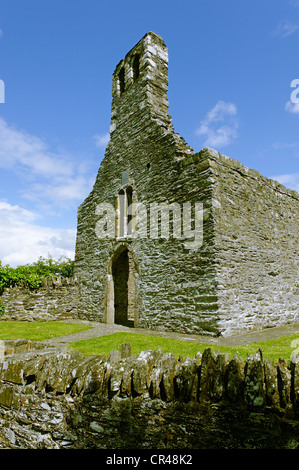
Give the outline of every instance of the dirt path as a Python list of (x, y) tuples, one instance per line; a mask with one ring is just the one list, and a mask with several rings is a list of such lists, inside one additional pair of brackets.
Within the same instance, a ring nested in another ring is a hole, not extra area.
[(61, 345), (66, 345), (71, 342), (94, 338), (118, 332), (127, 332), (135, 334), (144, 334), (182, 340), (227, 346), (233, 346), (244, 345), (267, 340), (277, 338), (283, 336), (298, 333), (299, 335), (299, 323), (282, 326), (275, 328), (269, 328), (262, 331), (249, 332), (243, 334), (226, 337), (219, 337), (219, 338), (203, 335), (191, 335), (172, 332), (163, 332), (137, 328), (131, 328), (116, 324), (110, 325), (97, 322), (92, 322), (81, 320), (67, 320), (68, 323), (82, 324), (92, 327), (91, 329), (49, 340), (50, 344)]

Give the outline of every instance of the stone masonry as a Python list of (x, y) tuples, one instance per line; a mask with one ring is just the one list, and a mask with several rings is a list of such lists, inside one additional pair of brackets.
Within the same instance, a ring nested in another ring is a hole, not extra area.
[(77, 318), (78, 290), (78, 285), (75, 277), (66, 278), (50, 276), (42, 280), (42, 285), (36, 289), (30, 289), (25, 285), (20, 285), (8, 288), (5, 288), (0, 298), (1, 302), (5, 305), (5, 311), (4, 315), (0, 316), (1, 321), (9, 320), (24, 321), (54, 321), (73, 318)]
[[(168, 108), (168, 52), (162, 38), (151, 32), (144, 36), (116, 67), (113, 76), (110, 139), (92, 191), (79, 208), (78, 217), (75, 268), (79, 288), (78, 303), (79, 318), (109, 323), (117, 323), (152, 329), (197, 334), (228, 335), (242, 331), (256, 330), (298, 321), (299, 289), (298, 279), (299, 253), (298, 232), (299, 194), (292, 191), (212, 149), (205, 148), (196, 154), (174, 130)], [(105, 204), (115, 210), (112, 222), (108, 210), (102, 211)], [(169, 232), (165, 231), (165, 220), (169, 222)], [(188, 221), (190, 230), (185, 230)]]
[(144, 351), (137, 355), (130, 355), (130, 346), (127, 342), (119, 350), (112, 350), (108, 356), (83, 357), (80, 353), (64, 349), (48, 348), (44, 343), (44, 349), (36, 350), (41, 345), (19, 340), (5, 342), (4, 355), (0, 364), (0, 449), (207, 449), (249, 448), (294, 449), (299, 447), (299, 358), (294, 352), (289, 366), (283, 358), (275, 365), (259, 351), (255, 354), (248, 356), (246, 361), (236, 356), (229, 360), (228, 355), (206, 349), (203, 354), (197, 353), (195, 358), (179, 357), (160, 351)]

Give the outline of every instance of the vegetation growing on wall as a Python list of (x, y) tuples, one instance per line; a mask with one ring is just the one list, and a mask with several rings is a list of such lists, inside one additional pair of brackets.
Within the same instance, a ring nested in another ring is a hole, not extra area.
[[(36, 262), (13, 268), (8, 265), (3, 266), (0, 260), (0, 296), (6, 287), (13, 287), (19, 285), (24, 285), (31, 289), (36, 289), (40, 287), (43, 279), (49, 276), (54, 276), (71, 277), (73, 274), (73, 269), (74, 261), (66, 257), (61, 257), (57, 260), (54, 260), (49, 254), (48, 258), (40, 257)], [(3, 304), (0, 303), (0, 315), (1, 313)]]

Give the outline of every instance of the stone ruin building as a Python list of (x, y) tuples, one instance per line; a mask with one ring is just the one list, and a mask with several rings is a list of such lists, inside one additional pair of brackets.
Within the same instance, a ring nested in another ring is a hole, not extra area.
[(149, 31), (118, 65), (113, 73), (110, 139), (92, 191), (79, 208), (76, 246), (75, 271), (79, 284), (79, 316), (84, 319), (151, 329), (195, 334), (228, 335), (242, 331), (256, 330), (298, 321), (299, 288), (298, 275), (298, 193), (289, 189), (232, 159), (207, 147), (196, 153), (174, 130), (168, 107), (168, 51), (161, 37)]

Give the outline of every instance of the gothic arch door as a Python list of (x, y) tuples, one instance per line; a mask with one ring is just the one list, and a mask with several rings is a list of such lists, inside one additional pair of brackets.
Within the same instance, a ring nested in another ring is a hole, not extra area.
[(136, 293), (136, 266), (131, 252), (126, 247), (115, 254), (112, 258), (112, 262), (110, 266), (111, 270), (108, 282), (108, 296), (106, 320), (107, 323), (114, 323), (132, 327), (137, 326)]

